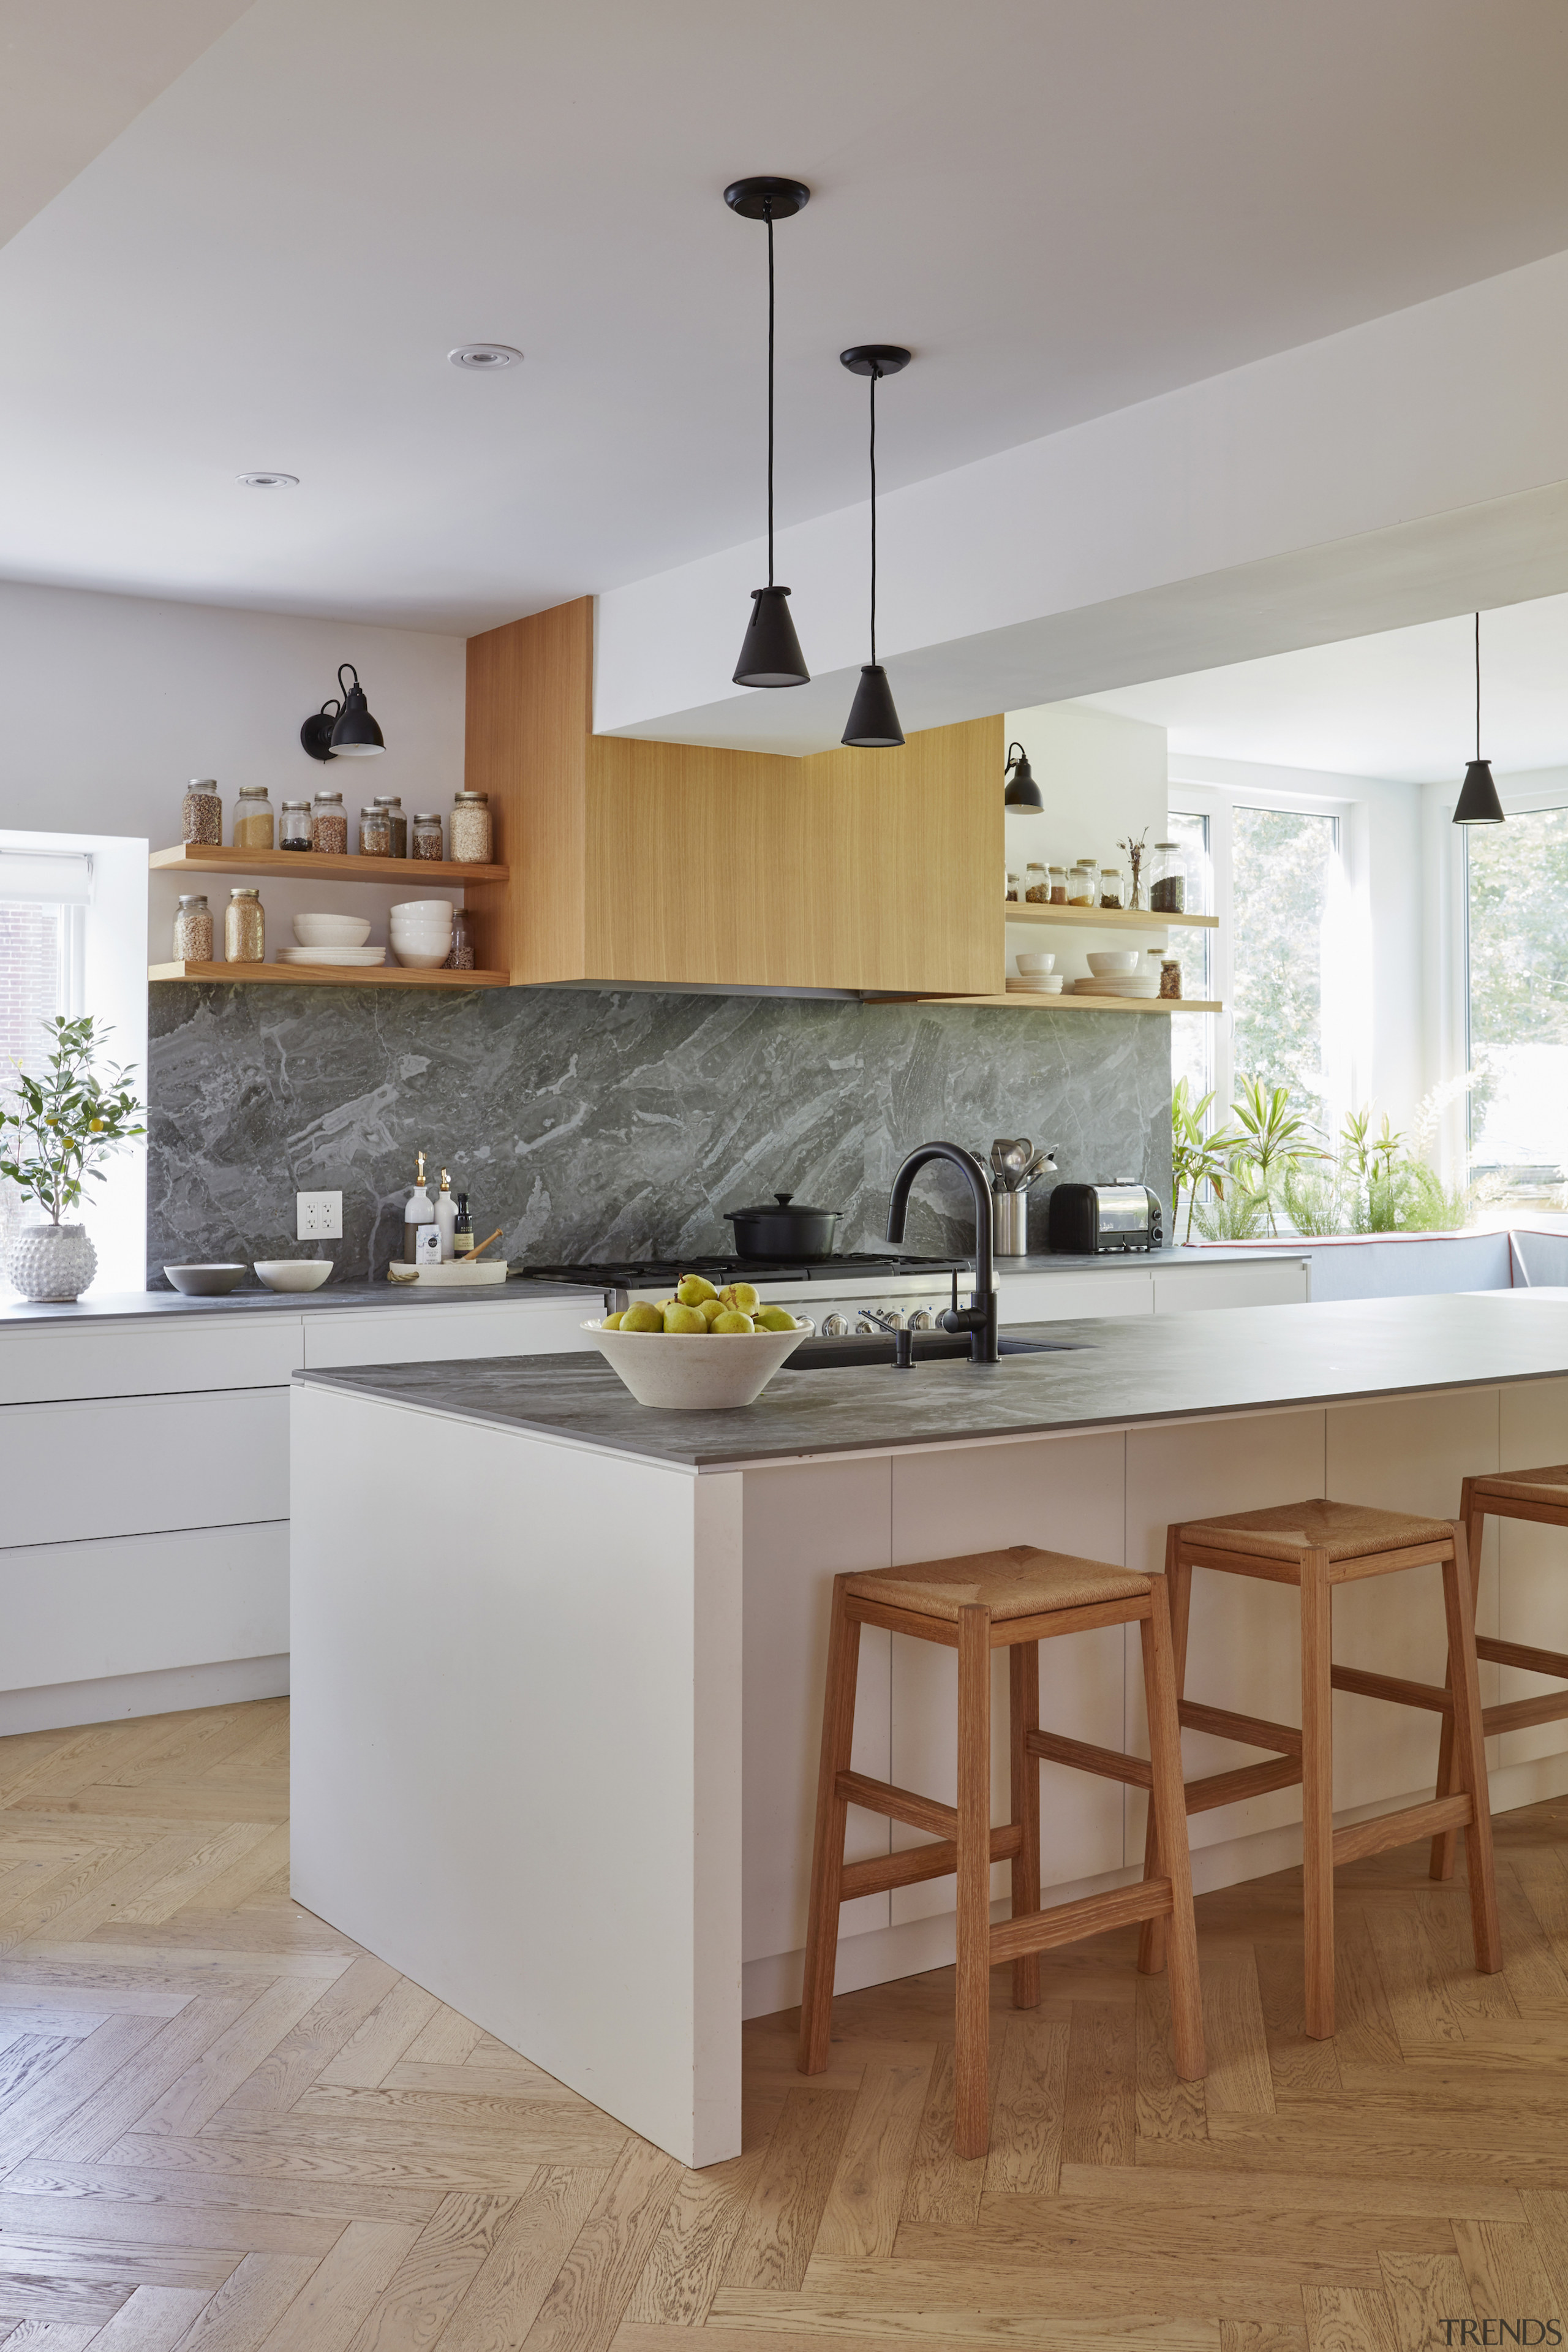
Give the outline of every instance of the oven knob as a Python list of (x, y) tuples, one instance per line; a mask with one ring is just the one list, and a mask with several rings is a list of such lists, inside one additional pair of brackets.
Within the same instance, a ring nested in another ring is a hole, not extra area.
[(847, 1335), (848, 1328), (845, 1318), (836, 1312), (828, 1314), (823, 1319), (821, 1328), (822, 1336), (832, 1337), (840, 1337)]
[(908, 1328), (912, 1330), (927, 1330), (933, 1328), (931, 1315), (925, 1309), (916, 1309), (909, 1316)]

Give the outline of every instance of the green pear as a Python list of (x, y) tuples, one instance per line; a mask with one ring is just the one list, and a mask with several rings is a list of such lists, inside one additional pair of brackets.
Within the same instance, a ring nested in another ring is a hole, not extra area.
[(770, 1304), (760, 1307), (756, 1312), (753, 1318), (758, 1328), (770, 1332), (780, 1333), (795, 1330), (798, 1327), (794, 1317), (783, 1307)]
[(627, 1330), (648, 1333), (662, 1331), (664, 1328), (664, 1316), (659, 1308), (646, 1301), (639, 1301), (632, 1304), (622, 1316), (620, 1328)]
[(624, 1320), (624, 1311), (618, 1311), (605, 1317), (602, 1320), (601, 1328), (610, 1329), (617, 1329), (622, 1328)]
[(708, 1328), (706, 1319), (698, 1308), (676, 1302), (670, 1305), (664, 1311), (662, 1327), (666, 1334), (687, 1335), (695, 1334), (706, 1335)]
[(698, 1308), (710, 1328), (721, 1314), (727, 1311), (723, 1301), (716, 1296), (702, 1301)]
[(719, 1294), (727, 1307), (750, 1314), (758, 1305), (758, 1293), (753, 1286), (746, 1283), (737, 1283), (726, 1286)]
[(718, 1317), (712, 1327), (714, 1333), (720, 1335), (742, 1334), (748, 1335), (754, 1333), (755, 1327), (749, 1315), (733, 1307), (727, 1308)]
[(701, 1276), (693, 1274), (683, 1276), (676, 1293), (679, 1302), (689, 1307), (699, 1307), (717, 1297), (718, 1294), (714, 1286)]

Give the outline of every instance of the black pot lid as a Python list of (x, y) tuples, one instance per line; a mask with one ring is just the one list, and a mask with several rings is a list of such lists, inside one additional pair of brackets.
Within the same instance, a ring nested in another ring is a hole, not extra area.
[(785, 1192), (775, 1193), (773, 1203), (743, 1208), (724, 1213), (727, 1219), (749, 1216), (774, 1216), (800, 1217), (840, 1216), (841, 1212), (802, 1206), (794, 1203), (792, 1193)]

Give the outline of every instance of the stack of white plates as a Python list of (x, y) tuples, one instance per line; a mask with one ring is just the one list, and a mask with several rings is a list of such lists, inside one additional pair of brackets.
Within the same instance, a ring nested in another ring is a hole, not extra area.
[(339, 947), (283, 947), (277, 951), (277, 961), (297, 964), (361, 968), (371, 968), (384, 965), (387, 950), (382, 946)]
[(1157, 975), (1134, 973), (1127, 976), (1093, 976), (1078, 979), (1073, 984), (1076, 993), (1103, 997), (1111, 996), (1146, 999), (1158, 998), (1159, 982)]
[(1063, 987), (1063, 975), (1047, 973), (1016, 978), (1008, 976), (1005, 986), (1009, 992), (1029, 995), (1061, 993)]

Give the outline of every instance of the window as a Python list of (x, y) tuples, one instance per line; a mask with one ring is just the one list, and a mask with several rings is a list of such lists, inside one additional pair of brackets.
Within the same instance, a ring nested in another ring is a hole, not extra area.
[(1465, 828), (1469, 1064), (1476, 1077), (1469, 1097), (1469, 1171), (1511, 1205), (1560, 1208), (1568, 1160), (1568, 806), (1510, 812), (1503, 826)]
[(91, 857), (41, 855), (0, 848), (0, 1089), (14, 1086), (16, 1063), (36, 1064), (46, 1041), (44, 1024), (57, 1014), (74, 1015), (81, 1009), (86, 900), (90, 890)]

